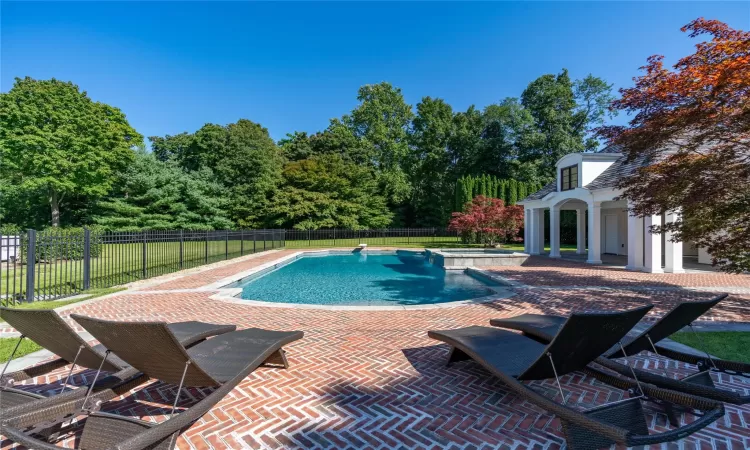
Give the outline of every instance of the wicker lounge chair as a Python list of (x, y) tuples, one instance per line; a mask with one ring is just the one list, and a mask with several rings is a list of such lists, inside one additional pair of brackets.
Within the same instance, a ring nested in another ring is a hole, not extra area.
[[(430, 337), (444, 342), (452, 346), (447, 364), (466, 359), (473, 359), (496, 376), (514, 393), (559, 417), (569, 448), (582, 449), (596, 449), (616, 444), (632, 446), (653, 444), (677, 440), (705, 427), (724, 414), (723, 403), (663, 389), (641, 382), (605, 372), (590, 365), (596, 358), (621, 339), (649, 310), (651, 306), (623, 312), (575, 314), (568, 319), (548, 345), (544, 345), (523, 335), (496, 328), (476, 326), (453, 330), (427, 332)], [(609, 385), (630, 391), (633, 397), (583, 411), (568, 408), (558, 376), (577, 371), (582, 371)], [(701, 411), (701, 417), (684, 426), (651, 435), (646, 422), (641, 401), (647, 399), (670, 404), (676, 407)], [(552, 379), (556, 379), (563, 404), (558, 403), (522, 384), (523, 380)]]
[[(644, 351), (650, 351), (662, 356), (696, 365), (699, 372), (679, 380), (640, 370), (635, 370), (639, 379), (655, 385), (733, 404), (743, 404), (750, 403), (750, 395), (743, 395), (737, 392), (716, 388), (710, 375), (712, 371), (750, 377), (750, 364), (736, 361), (722, 360), (700, 352), (689, 353), (664, 341), (669, 336), (686, 327), (692, 327), (692, 322), (725, 298), (727, 293), (706, 301), (682, 302), (653, 324), (635, 327), (643, 331), (630, 331), (623, 341), (624, 351), (617, 346), (608, 349), (598, 363), (625, 376), (629, 376), (631, 368), (616, 361), (609, 361), (605, 358), (611, 359), (634, 355)], [(494, 319), (489, 322), (493, 326), (521, 331), (526, 335), (541, 342), (550, 342), (565, 322), (565, 317), (549, 315), (525, 314), (507, 319)]]
[[(102, 450), (110, 449), (133, 450), (149, 448), (162, 450), (174, 448), (177, 436), (207, 412), (262, 363), (274, 362), (286, 365), (282, 347), (304, 336), (300, 331), (286, 332), (265, 330), (254, 328), (231, 332), (212, 338), (187, 349), (181, 344), (165, 322), (114, 322), (73, 315), (72, 317), (109, 349), (105, 354), (105, 361), (112, 351), (146, 376), (179, 386), (169, 419), (157, 424), (111, 414), (99, 412), (103, 398), (127, 394), (131, 386), (123, 385), (108, 389), (109, 393), (92, 393), (84, 398), (7, 419), (2, 423), (4, 435), (13, 441), (37, 449), (50, 450), (59, 448), (41, 440), (50, 421), (70, 412), (86, 416), (78, 448)], [(186, 386), (217, 387), (215, 391), (182, 413), (174, 414), (181, 389)]]
[[(0, 405), (3, 417), (14, 413), (11, 408), (48, 397), (12, 388), (13, 383), (34, 378), (65, 366), (72, 363), (67, 378), (59, 392), (65, 391), (70, 377), (74, 369), (78, 366), (95, 370), (99, 368), (112, 374), (101, 386), (121, 382), (137, 374), (129, 365), (112, 353), (104, 362), (104, 356), (107, 349), (102, 344), (91, 346), (84, 340), (53, 310), (25, 310), (0, 307), (0, 316), (22, 334), (16, 346), (16, 350), (23, 339), (28, 338), (57, 355), (57, 359), (38, 365), (11, 373), (5, 373), (13, 355), (11, 355), (0, 374)], [(191, 321), (170, 324), (169, 328), (183, 345), (190, 346), (209, 337), (236, 330), (236, 325), (219, 325), (201, 322)], [(70, 396), (83, 395), (85, 389), (75, 393), (68, 393), (66, 399)]]

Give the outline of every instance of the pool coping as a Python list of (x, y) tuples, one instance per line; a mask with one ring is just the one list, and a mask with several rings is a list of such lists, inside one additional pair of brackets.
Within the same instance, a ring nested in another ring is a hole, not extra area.
[[(242, 292), (242, 288), (227, 288), (226, 286), (265, 270), (275, 267), (296, 259), (306, 254), (328, 255), (336, 252), (341, 253), (347, 250), (338, 250), (322, 249), (320, 250), (303, 250), (286, 255), (247, 270), (239, 272), (193, 290), (216, 292), (208, 298), (215, 300), (244, 305), (283, 308), (334, 310), (359, 311), (385, 311), (422, 310), (452, 308), (473, 304), (488, 303), (512, 297), (517, 293), (510, 289), (511, 285), (507, 281), (478, 268), (467, 268), (466, 271), (479, 278), (486, 278), (501, 285), (499, 286), (487, 286), (487, 289), (494, 292), (493, 294), (466, 300), (420, 305), (380, 305), (374, 306), (360, 305), (325, 305), (272, 302), (260, 300), (251, 300), (236, 298)], [(381, 250), (368, 248), (365, 252), (417, 252), (424, 251), (413, 248)]]

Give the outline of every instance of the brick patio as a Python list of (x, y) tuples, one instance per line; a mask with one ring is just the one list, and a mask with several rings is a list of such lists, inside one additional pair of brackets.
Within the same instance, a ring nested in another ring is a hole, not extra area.
[[(426, 337), (426, 330), (488, 324), (489, 319), (529, 312), (566, 314), (575, 310), (628, 308), (650, 302), (656, 305), (651, 315), (658, 316), (678, 301), (707, 298), (730, 288), (734, 294), (704, 318), (709, 321), (750, 322), (750, 277), (715, 273), (670, 275), (643, 274), (534, 257), (523, 267), (493, 267), (491, 272), (527, 285), (514, 288), (517, 295), (501, 301), (448, 308), (401, 311), (338, 311), (318, 309), (270, 308), (211, 300), (212, 291), (188, 291), (290, 253), (284, 250), (140, 288), (143, 292), (129, 290), (110, 298), (65, 310), (64, 317), (72, 312), (104, 318), (127, 320), (201, 320), (283, 330), (304, 330), (305, 338), (288, 347), (290, 370), (259, 368), (177, 442), (180, 449), (231, 448), (357, 448), (554, 449), (563, 447), (559, 420), (512, 394), (473, 361), (444, 367), (448, 348)], [(750, 449), (750, 405), (742, 407), (727, 405), (725, 417), (707, 429), (666, 448)], [(111, 411), (161, 422), (175, 394), (175, 387), (155, 382), (108, 406)], [(578, 373), (562, 377), (570, 402), (586, 407), (617, 399), (622, 394)], [(641, 357), (637, 362), (651, 370), (681, 377), (689, 367), (653, 357)], [(720, 385), (750, 391), (750, 383), (735, 377), (721, 376)], [(649, 410), (651, 431), (663, 430), (667, 423), (664, 415)], [(183, 395), (180, 405), (187, 408), (210, 390), (191, 389), (189, 398)], [(551, 397), (558, 395), (553, 381), (530, 383)], [(36, 383), (60, 384), (64, 370)], [(0, 447), (13, 448), (6, 440)], [(83, 372), (76, 381), (92, 374)], [(72, 445), (73, 438), (60, 444)]]

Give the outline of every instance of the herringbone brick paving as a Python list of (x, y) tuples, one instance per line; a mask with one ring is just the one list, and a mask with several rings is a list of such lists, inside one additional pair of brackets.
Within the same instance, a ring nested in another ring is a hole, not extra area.
[[(483, 449), (555, 449), (563, 447), (559, 420), (510, 393), (478, 365), (470, 361), (445, 368), (448, 347), (427, 338), (426, 330), (486, 324), (490, 318), (510, 316), (526, 312), (566, 314), (576, 310), (625, 308), (654, 302), (653, 316), (660, 315), (678, 301), (711, 297), (711, 292), (649, 290), (628, 290), (626, 286), (617, 286), (619, 273), (612, 272), (615, 286), (608, 289), (518, 289), (516, 296), (500, 301), (449, 308), (402, 311), (343, 311), (257, 307), (208, 299), (212, 292), (179, 292), (148, 293), (128, 292), (66, 311), (106, 318), (126, 320), (200, 320), (284, 330), (305, 330), (305, 338), (287, 347), (290, 369), (259, 368), (178, 440), (180, 449), (262, 448)], [(728, 406), (724, 417), (706, 430), (663, 448), (750, 449), (750, 407)], [(163, 421), (175, 394), (175, 387), (155, 382), (107, 405), (107, 410), (155, 421)], [(569, 403), (586, 407), (621, 398), (621, 393), (578, 373), (562, 377)], [(750, 297), (733, 295), (706, 316), (705, 320), (750, 322)], [(649, 355), (639, 357), (637, 363), (646, 369), (675, 376), (685, 375), (690, 367)], [(189, 276), (192, 287), (202, 275), (204, 284), (253, 266), (248, 260), (231, 269), (225, 267)], [(211, 389), (192, 389), (180, 399), (180, 407), (190, 407)], [(727, 388), (750, 389), (750, 383), (737, 377), (723, 376), (716, 381)], [(654, 433), (668, 427), (665, 417), (656, 411), (649, 411), (650, 427)], [(556, 385), (548, 381), (531, 383), (534, 388), (559, 401)], [(47, 382), (46, 389), (60, 385), (64, 370), (35, 382), (32, 391)], [(597, 286), (606, 286), (608, 270), (597, 268)], [(79, 374), (75, 382), (82, 383), (93, 375), (88, 371)], [(185, 285), (173, 280), (170, 289), (184, 289)], [(553, 267), (539, 268), (547, 278)], [(577, 270), (562, 264), (561, 273)], [(63, 441), (58, 445), (72, 445), (75, 437)], [(13, 447), (7, 440), (0, 448)], [(523, 268), (531, 278), (534, 271)]]

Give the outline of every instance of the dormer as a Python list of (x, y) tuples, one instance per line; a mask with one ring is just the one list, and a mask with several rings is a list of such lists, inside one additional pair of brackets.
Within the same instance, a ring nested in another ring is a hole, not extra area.
[(557, 171), (557, 191), (560, 192), (584, 187), (590, 183), (600, 175), (618, 159), (623, 155), (619, 153), (570, 153), (559, 159), (556, 165)]

